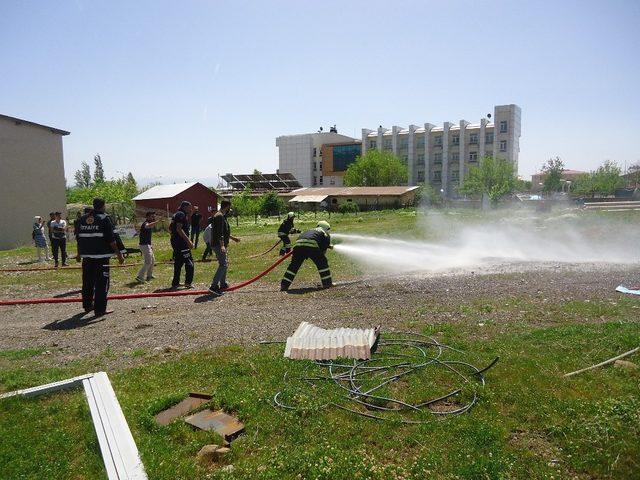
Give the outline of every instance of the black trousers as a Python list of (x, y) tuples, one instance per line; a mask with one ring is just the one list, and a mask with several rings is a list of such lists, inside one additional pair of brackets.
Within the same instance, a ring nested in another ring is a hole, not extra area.
[(194, 244), (194, 248), (197, 248), (200, 231), (200, 227), (201, 226), (197, 225), (196, 226), (192, 226), (191, 230), (191, 234), (190, 238), (192, 243)]
[(287, 253), (291, 250), (291, 241), (289, 235), (279, 234), (279, 238), (283, 243), (282, 247), (280, 248), (279, 255), (281, 256)]
[(288, 290), (294, 279), (300, 267), (306, 259), (311, 259), (316, 266), (320, 275), (323, 287), (330, 287), (332, 283), (331, 273), (325, 253), (316, 248), (310, 247), (294, 247), (291, 261), (285, 273), (281, 282), (281, 290)]
[(85, 310), (94, 310), (96, 314), (104, 313), (107, 308), (107, 298), (110, 282), (110, 275), (109, 258), (102, 258), (98, 259), (88, 258), (83, 258), (82, 263), (82, 296), (83, 306)]
[(61, 252), (62, 262), (63, 264), (66, 263), (67, 258), (66, 245), (66, 238), (60, 239), (56, 238), (52, 238), (52, 251), (55, 262), (55, 264), (58, 264), (59, 252)]
[(180, 283), (181, 270), (184, 264), (185, 270), (185, 285), (192, 285), (194, 274), (194, 265), (191, 249), (183, 249), (174, 247), (173, 251), (174, 261), (174, 274), (172, 282), (172, 287), (177, 287)]

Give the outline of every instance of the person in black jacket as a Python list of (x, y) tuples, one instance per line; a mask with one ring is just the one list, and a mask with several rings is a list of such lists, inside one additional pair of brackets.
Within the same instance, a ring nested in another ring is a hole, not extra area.
[(277, 234), (279, 238), (283, 243), (283, 245), (280, 250), (279, 253), (280, 256), (284, 255), (291, 250), (291, 241), (289, 237), (290, 234), (299, 233), (301, 231), (294, 229), (294, 224), (295, 212), (288, 212), (287, 216), (283, 222), (279, 226)]
[(330, 226), (328, 222), (319, 220), (317, 228), (302, 233), (297, 240), (293, 248), (292, 259), (281, 281), (281, 291), (287, 291), (292, 283), (302, 263), (307, 259), (311, 259), (316, 266), (320, 275), (323, 288), (328, 288), (333, 286), (331, 274), (326, 254), (326, 250), (332, 248), (329, 232)]
[(184, 264), (185, 270), (185, 288), (192, 288), (194, 272), (194, 264), (191, 252), (193, 245), (189, 238), (189, 216), (192, 210), (191, 202), (183, 201), (180, 206), (179, 210), (174, 214), (169, 228), (170, 232), (170, 241), (173, 249), (174, 269), (174, 274), (171, 288), (175, 289), (179, 287), (182, 267)]
[(240, 239), (231, 235), (230, 226), (226, 216), (229, 212), (231, 208), (231, 202), (228, 200), (222, 200), (219, 211), (214, 215), (212, 224), (211, 239), (211, 247), (216, 256), (218, 263), (218, 267), (214, 275), (209, 291), (215, 295), (222, 295), (222, 291), (229, 287), (226, 281), (226, 275), (228, 266), (227, 255), (227, 249), (230, 239), (238, 243)]
[(191, 241), (194, 245), (194, 249), (197, 249), (200, 231), (202, 216), (199, 212), (198, 206), (193, 206), (193, 212), (191, 216), (191, 238), (190, 236)]
[(114, 253), (118, 258), (120, 264), (124, 264), (124, 259), (116, 244), (114, 232), (114, 226), (110, 218), (105, 212), (105, 201), (97, 197), (93, 201), (93, 209), (78, 220), (78, 254), (82, 259), (82, 300), (85, 313), (94, 310), (96, 318), (113, 312), (107, 309), (107, 296), (109, 288), (110, 273), (109, 262)]

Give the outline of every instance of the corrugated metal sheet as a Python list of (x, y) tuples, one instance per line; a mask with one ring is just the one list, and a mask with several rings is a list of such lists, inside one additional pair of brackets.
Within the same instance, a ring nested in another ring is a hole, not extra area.
[(342, 328), (327, 330), (306, 322), (302, 322), (291, 337), (287, 338), (284, 356), (293, 359), (327, 360), (341, 358), (367, 359), (371, 358), (371, 350), (379, 333), (379, 328), (371, 329), (364, 329)]
[(326, 199), (328, 195), (298, 195), (300, 196), (296, 196), (290, 200), (290, 202), (307, 203), (320, 203)]

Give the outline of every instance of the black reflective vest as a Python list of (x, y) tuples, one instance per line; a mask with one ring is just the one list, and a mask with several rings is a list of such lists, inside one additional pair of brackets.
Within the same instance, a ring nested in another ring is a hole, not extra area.
[(104, 213), (91, 212), (82, 216), (79, 221), (77, 243), (78, 241), (78, 252), (82, 258), (108, 258), (115, 255), (110, 245), (115, 239), (113, 223), (108, 215)]
[(294, 250), (297, 247), (308, 247), (318, 249), (324, 253), (330, 245), (330, 235), (319, 227), (315, 229), (306, 231), (299, 236), (294, 246)]
[(278, 234), (290, 235), (289, 234), (290, 232), (293, 228), (294, 224), (294, 220), (293, 216), (292, 218), (287, 217), (280, 225), (278, 229)]

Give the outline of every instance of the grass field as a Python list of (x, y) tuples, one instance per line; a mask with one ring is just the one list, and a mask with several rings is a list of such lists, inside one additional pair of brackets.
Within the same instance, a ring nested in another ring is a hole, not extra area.
[[(293, 377), (321, 371), (310, 362), (284, 360), (281, 345), (233, 345), (160, 357), (144, 349), (126, 352), (111, 349), (104, 338), (97, 338), (95, 355), (58, 365), (49, 361), (45, 346), (0, 350), (0, 392), (32, 386), (106, 368), (113, 356), (136, 356), (137, 367), (107, 370), (137, 444), (150, 479), (254, 478), (259, 479), (449, 479), (638, 478), (640, 474), (640, 371), (608, 367), (563, 380), (562, 374), (597, 362), (637, 346), (640, 341), (640, 303), (637, 298), (619, 297), (604, 291), (592, 298), (559, 296), (547, 299), (496, 292), (460, 304), (445, 298), (420, 297), (399, 312), (402, 326), (464, 350), (475, 365), (485, 365), (497, 355), (501, 361), (487, 373), (487, 387), (479, 392), (479, 403), (466, 415), (432, 420), (419, 426), (375, 421), (323, 405), (329, 400), (341, 401), (333, 390), (326, 388), (296, 393), (302, 409), (291, 413), (273, 408), (272, 396), (284, 387), (283, 374)], [(106, 478), (84, 395), (77, 390), (33, 399), (12, 398), (0, 401), (0, 479), (83, 479)], [(208, 469), (195, 462), (196, 453), (203, 445), (221, 440), (209, 433), (194, 430), (179, 420), (163, 428), (155, 424), (153, 416), (192, 390), (213, 394), (212, 406), (235, 414), (246, 424), (246, 433), (232, 443), (232, 452), (223, 465)], [(412, 210), (348, 216), (332, 215), (332, 231), (420, 238), (436, 235), (419, 227), (421, 215)], [(233, 230), (243, 241), (231, 246), (230, 284), (255, 275), (276, 258), (251, 260), (246, 257), (273, 245), (275, 220), (243, 223)], [(0, 275), (1, 298), (50, 295), (78, 288), (78, 270)], [(169, 284), (171, 265), (160, 265), (156, 283), (127, 286), (135, 274), (135, 269), (113, 269), (112, 292), (149, 291)], [(358, 278), (362, 273), (358, 265), (332, 252), (330, 262), (336, 279)], [(0, 262), (4, 267), (28, 260), (32, 252), (25, 248), (0, 253)], [(196, 283), (206, 286), (214, 269), (211, 264), (196, 264)], [(429, 378), (404, 385), (409, 395), (420, 396), (429, 386)], [(155, 239), (158, 260), (169, 259), (167, 236), (158, 235)], [(375, 313), (379, 300), (371, 297), (370, 312), (358, 310), (357, 314), (379, 318), (390, 312)], [(317, 274), (309, 265), (301, 271), (300, 281), (317, 282)], [(483, 221), (477, 212), (462, 212), (457, 216), (468, 222)], [(272, 273), (265, 282), (278, 282), (280, 273)], [(311, 227), (315, 219), (310, 215), (300, 226)], [(348, 296), (344, 300), (345, 313), (352, 310)], [(389, 287), (391, 294), (403, 294), (395, 285)]]

